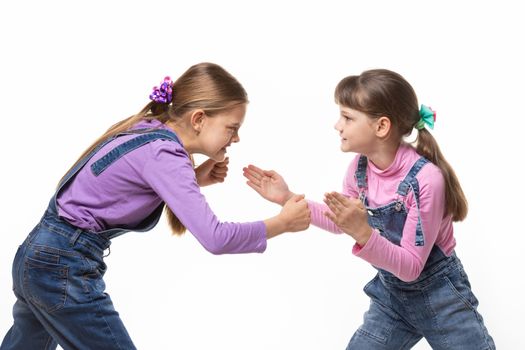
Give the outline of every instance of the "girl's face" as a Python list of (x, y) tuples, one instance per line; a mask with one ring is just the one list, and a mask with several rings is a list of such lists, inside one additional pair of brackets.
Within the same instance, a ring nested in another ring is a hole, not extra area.
[(343, 152), (352, 152), (366, 154), (370, 152), (373, 148), (374, 143), (377, 139), (374, 127), (374, 120), (370, 118), (365, 114), (359, 111), (346, 107), (340, 105), (340, 116), (334, 127), (339, 133), (341, 140), (341, 145), (340, 147)]
[(214, 160), (219, 162), (224, 160), (228, 147), (233, 143), (240, 142), (239, 130), (244, 120), (246, 109), (246, 104), (242, 104), (234, 107), (224, 112), (217, 114), (212, 117), (205, 115), (202, 124), (201, 130), (198, 136), (200, 142), (202, 153)]

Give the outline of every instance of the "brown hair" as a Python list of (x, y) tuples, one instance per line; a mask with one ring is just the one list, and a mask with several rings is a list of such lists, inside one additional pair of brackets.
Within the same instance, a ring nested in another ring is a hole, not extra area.
[[(384, 69), (367, 70), (358, 76), (349, 76), (341, 80), (335, 90), (335, 99), (337, 104), (363, 112), (371, 118), (388, 117), (391, 121), (393, 129), (397, 131), (400, 139), (410, 135), (414, 127), (420, 119), (417, 97), (411, 85), (400, 74)], [(454, 221), (461, 221), (466, 217), (468, 210), (468, 203), (455, 172), (444, 157), (435, 139), (427, 129), (418, 130), (417, 138), (414, 142), (416, 151), (440, 168), (445, 180), (446, 214), (451, 214)]]
[[(195, 109), (202, 109), (209, 116), (213, 116), (240, 104), (248, 103), (247, 93), (241, 84), (229, 73), (217, 64), (209, 63), (201, 63), (192, 66), (173, 83), (173, 101), (168, 104), (151, 101), (139, 113), (118, 122), (112, 126), (89, 147), (81, 155), (72, 168), (85, 156), (91, 152), (102, 142), (108, 138), (129, 129), (142, 120), (156, 119), (163, 123), (182, 118)], [(168, 223), (174, 234), (182, 234), (187, 230), (173, 212), (166, 205), (165, 210), (167, 215)]]

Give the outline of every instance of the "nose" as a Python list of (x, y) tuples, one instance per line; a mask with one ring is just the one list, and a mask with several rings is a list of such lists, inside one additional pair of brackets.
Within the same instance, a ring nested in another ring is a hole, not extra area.
[(240, 142), (240, 137), (238, 133), (236, 133), (232, 138), (231, 142), (236, 143)]
[(336, 123), (334, 125), (334, 129), (340, 132), (342, 131), (341, 125), (340, 121), (342, 120), (338, 119)]

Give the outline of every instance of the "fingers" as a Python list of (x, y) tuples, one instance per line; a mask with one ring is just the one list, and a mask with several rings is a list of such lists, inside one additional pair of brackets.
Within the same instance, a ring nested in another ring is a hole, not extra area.
[(333, 191), (325, 194), (325, 197), (329, 199), (331, 202), (336, 204), (341, 207), (348, 207), (352, 204), (351, 200), (346, 197), (338, 192)]
[(223, 176), (225, 177), (228, 171), (228, 167), (226, 166), (222, 166), (224, 167), (216, 167), (212, 169), (210, 173), (212, 176), (216, 176), (218, 177)]
[(258, 193), (261, 195), (262, 195), (262, 193), (261, 186), (258, 185), (250, 181), (247, 181), (246, 184), (256, 191)]
[(227, 176), (228, 171), (228, 167), (229, 159), (225, 157), (225, 160), (221, 162), (215, 163), (213, 167), (210, 171), (210, 176), (214, 181), (215, 182), (224, 182), (224, 181)]
[(335, 224), (337, 225), (338, 221), (337, 223), (337, 217), (331, 212), (327, 212), (329, 211), (322, 213), (330, 220)]
[(259, 186), (261, 185), (261, 183), (262, 175), (249, 169), (250, 168), (243, 168), (243, 176), (249, 180), (251, 182)]
[(345, 209), (346, 209), (346, 206), (333, 195), (333, 193), (325, 193), (324, 203), (326, 204), (333, 213), (337, 215)]
[(215, 166), (217, 168), (227, 168), (227, 166), (229, 163), (229, 159), (227, 156), (223, 161), (216, 163)]
[(349, 198), (342, 194), (337, 192), (332, 192), (328, 193), (325, 193), (325, 197), (324, 201), (331, 209), (335, 209), (340, 211), (346, 208), (353, 208), (362, 210), (366, 210), (361, 200), (357, 198)]
[(281, 176), (276, 172), (272, 170), (264, 170), (253, 165), (248, 165), (248, 167), (243, 168), (243, 170), (246, 174), (250, 174), (254, 177), (258, 178), (269, 177), (273, 179), (278, 178)]
[(246, 177), (250, 177), (254, 179), (259, 180), (263, 177), (264, 177), (264, 171), (252, 165), (247, 166), (249, 167), (244, 167), (243, 170), (243, 175)]
[(305, 197), (305, 195), (303, 194), (297, 194), (293, 195), (290, 199), (291, 200), (294, 202), (298, 202), (304, 199)]
[(351, 202), (351, 200), (342, 194), (334, 191), (330, 193), (330, 195), (342, 204), (346, 206), (348, 206)]
[(205, 168), (206, 169), (208, 170), (212, 168), (216, 165), (216, 161), (210, 158), (209, 158), (198, 166), (197, 168), (201, 169), (202, 172)]
[(280, 177), (280, 175), (276, 172), (272, 170), (264, 170), (263, 173), (264, 175), (274, 179), (276, 179)]
[(264, 170), (261, 169), (251, 164), (247, 166), (249, 167), (243, 168), (249, 170), (250, 172), (259, 176), (260, 177), (264, 176)]
[(291, 217), (289, 215), (289, 231), (294, 232), (300, 231), (304, 230), (308, 228), (311, 222), (311, 213), (304, 195), (294, 195), (287, 203), (284, 210), (288, 212)]

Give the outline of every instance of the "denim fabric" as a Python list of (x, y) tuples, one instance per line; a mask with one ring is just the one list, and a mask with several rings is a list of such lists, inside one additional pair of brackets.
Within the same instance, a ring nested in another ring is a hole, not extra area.
[[(468, 278), (459, 259), (454, 252), (449, 258), (435, 245), (418, 279), (411, 282), (402, 281), (386, 270), (378, 269), (378, 274), (365, 286), (364, 291), (370, 298), (370, 309), (365, 313), (363, 323), (350, 340), (347, 349), (368, 350), (409, 349), (424, 337), (434, 349), (495, 349), (494, 343), (483, 323), (483, 318), (477, 311), (478, 301), (472, 292)], [(369, 225), (379, 230), (381, 235), (396, 245), (400, 245), (407, 211), (402, 200), (411, 189), (419, 209), (419, 186), (415, 176), (428, 161), (422, 157), (416, 162), (398, 188), (398, 200), (378, 208), (369, 208), (366, 196), (366, 175), (367, 161), (365, 157), (361, 157), (355, 174), (361, 198), (368, 211)], [(424, 239), (422, 226), (418, 224), (415, 245), (424, 245)]]
[[(43, 217), (18, 249), (13, 264), (13, 290), (17, 299), (13, 309), (14, 324), (6, 335), (0, 347), (1, 350), (14, 349), (56, 349), (57, 343), (66, 350), (73, 349), (136, 349), (117, 312), (114, 308), (110, 297), (105, 291), (104, 275), (106, 266), (103, 260), (105, 250), (109, 248), (111, 239), (130, 230), (115, 228), (95, 233), (85, 231), (70, 224), (58, 217), (56, 206), (56, 195), (74, 176), (101, 147), (115, 138), (113, 136), (81, 160), (65, 177), (52, 198)], [(164, 130), (140, 130), (132, 133), (143, 134), (119, 146), (95, 163), (100, 173), (123, 155), (135, 148), (157, 139), (167, 139), (178, 142), (175, 134)], [(156, 225), (162, 211), (162, 205), (133, 231), (147, 231)]]

